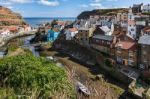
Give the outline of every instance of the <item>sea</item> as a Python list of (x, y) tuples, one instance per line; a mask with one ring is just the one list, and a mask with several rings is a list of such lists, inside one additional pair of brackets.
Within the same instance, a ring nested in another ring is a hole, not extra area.
[(73, 17), (62, 17), (56, 18), (58, 17), (48, 18), (40, 18), (42, 17), (39, 18), (35, 17), (37, 18), (30, 17), (32, 18), (27, 17), (29, 18), (25, 18), (23, 19), (27, 22), (26, 23), (35, 28), (39, 27), (38, 26), (38, 25), (48, 23), (46, 22), (50, 22), (55, 19), (57, 20), (68, 21), (74, 21), (77, 19)]

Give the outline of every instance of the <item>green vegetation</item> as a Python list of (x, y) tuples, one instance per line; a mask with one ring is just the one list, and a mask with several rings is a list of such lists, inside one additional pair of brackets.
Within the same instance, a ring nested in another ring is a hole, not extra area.
[(150, 15), (150, 12), (146, 12), (148, 13), (141, 13), (145, 15)]
[(113, 67), (110, 60), (108, 59), (105, 60), (105, 65), (109, 67)]
[(117, 86), (110, 83), (108, 83), (108, 86), (112, 89), (119, 95), (123, 94), (123, 93), (125, 90), (119, 87), (117, 87)]
[(47, 60), (43, 58), (37, 58), (30, 54), (24, 54), (26, 55), (22, 55), (10, 57), (5, 58), (0, 60), (0, 79), (1, 77), (0, 84), (0, 98), (14, 99), (19, 97), (19, 96), (24, 99), (30, 98), (31, 99), (37, 99), (39, 98), (46, 99), (57, 96), (65, 96), (65, 99), (69, 98), (69, 99), (74, 97), (74, 91), (73, 87), (68, 80), (67, 74), (66, 73), (64, 69), (62, 68), (57, 67), (54, 63)]
[(15, 51), (20, 47), (18, 46), (22, 46), (24, 42), (18, 38), (16, 38), (8, 42), (7, 46), (8, 50), (8, 53), (10, 53)]
[(129, 10), (126, 8), (119, 8), (117, 9), (100, 9), (89, 11), (85, 11), (80, 14), (77, 18), (80, 19), (86, 19), (90, 17), (90, 15), (117, 15), (117, 13), (127, 12)]
[(18, 25), (25, 25), (26, 24), (21, 15), (17, 13), (14, 13), (12, 10), (2, 6), (0, 8), (0, 19), (4, 19), (5, 20), (0, 20), (0, 26), (5, 26)]
[(17, 45), (13, 44), (11, 46), (11, 43), (8, 47), (8, 50), (12, 52), (16, 50), (18, 47)]

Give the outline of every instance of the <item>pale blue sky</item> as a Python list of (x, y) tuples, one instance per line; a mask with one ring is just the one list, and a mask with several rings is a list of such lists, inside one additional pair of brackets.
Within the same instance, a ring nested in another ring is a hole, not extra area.
[(75, 17), (83, 11), (88, 10), (90, 10), (102, 8), (110, 8), (127, 7), (132, 6), (134, 4), (142, 3), (146, 4), (150, 3), (150, 0), (0, 0), (0, 5), (5, 6), (12, 9), (13, 11), (21, 13), (22, 16), (25, 17)]

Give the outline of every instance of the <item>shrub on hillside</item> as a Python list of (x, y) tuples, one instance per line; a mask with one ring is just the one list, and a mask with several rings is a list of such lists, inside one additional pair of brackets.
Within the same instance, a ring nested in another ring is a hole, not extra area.
[[(45, 99), (62, 94), (70, 98), (71, 97), (73, 96), (73, 88), (69, 81), (68, 80), (67, 75), (64, 69), (62, 68), (57, 67), (53, 62), (50, 62), (46, 60), (43, 58), (37, 58), (30, 54), (26, 55), (20, 55), (18, 56), (5, 58), (0, 60), (0, 79), (1, 77), (0, 86), (0, 93), (1, 92), (1, 90), (6, 90), (10, 88), (13, 95), (14, 97), (14, 93), (16, 95), (15, 97), (19, 95), (19, 96), (34, 97), (32, 96), (36, 97), (34, 99), (40, 98)], [(3, 93), (1, 93), (0, 94), (0, 97), (2, 97), (4, 92), (2, 91)]]
[(105, 60), (105, 65), (109, 67), (112, 67), (112, 64), (110, 60), (108, 59)]

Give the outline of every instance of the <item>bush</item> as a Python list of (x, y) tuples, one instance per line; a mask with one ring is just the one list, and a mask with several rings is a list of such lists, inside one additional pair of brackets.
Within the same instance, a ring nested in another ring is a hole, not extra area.
[(109, 66), (107, 67), (112, 67), (112, 64), (110, 60), (108, 59), (105, 60), (105, 65)]
[[(5, 58), (0, 60), (0, 77), (1, 79), (0, 84), (6, 87), (0, 87), (1, 89), (10, 88), (13, 90), (15, 95), (36, 96), (36, 98), (42, 98), (46, 99), (53, 96), (62, 94), (62, 93), (66, 95), (68, 97), (72, 97), (73, 95), (73, 88), (69, 81), (68, 82), (67, 74), (66, 74), (64, 69), (62, 68), (57, 67), (53, 62), (50, 62), (46, 60), (43, 58), (37, 58), (30, 54), (26, 54), (28, 55), (20, 55), (18, 56)], [(2, 96), (1, 92), (0, 95), (1, 96)]]

